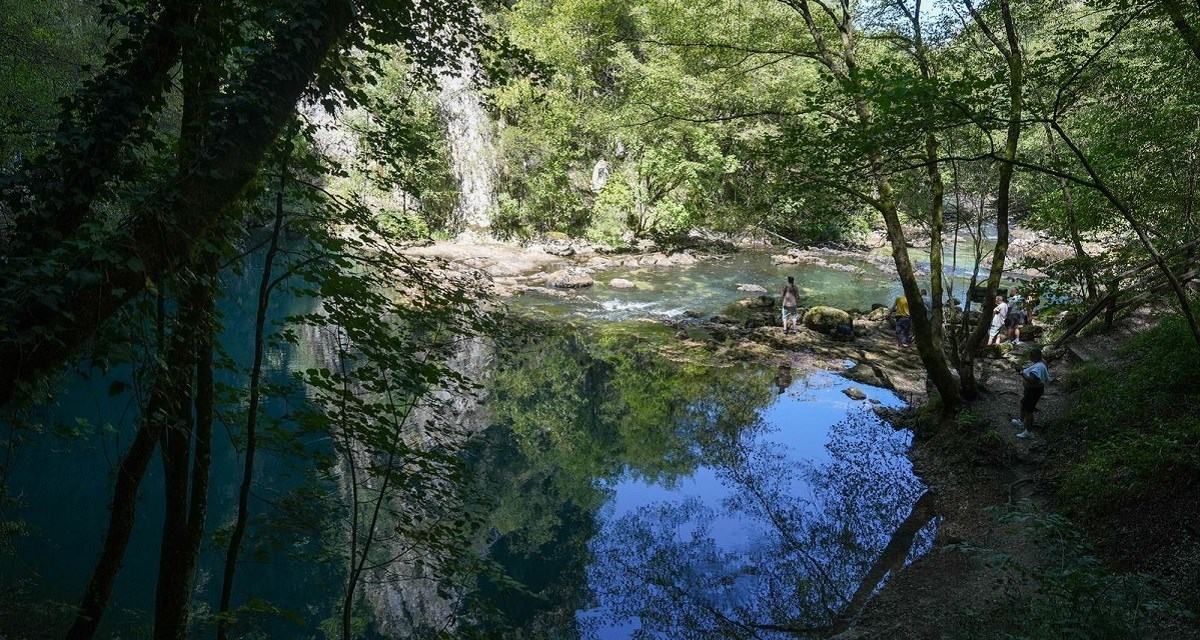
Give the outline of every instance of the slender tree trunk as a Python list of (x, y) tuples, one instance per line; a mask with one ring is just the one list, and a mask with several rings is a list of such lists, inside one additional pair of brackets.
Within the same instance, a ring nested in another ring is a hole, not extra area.
[[(67, 640), (89, 640), (94, 636), (111, 595), (116, 578), (120, 571), (136, 518), (136, 508), (139, 489), (153, 454), (166, 430), (168, 416), (178, 413), (172, 406), (185, 390), (181, 390), (177, 373), (185, 368), (189, 350), (188, 331), (180, 329), (193, 325), (195, 317), (182, 311), (170, 336), (159, 338), (160, 344), (166, 343), (160, 371), (156, 372), (149, 401), (133, 442), (118, 466), (108, 528), (99, 559), (87, 586), (74, 622), (65, 636)], [(165, 313), (160, 313), (158, 334), (164, 335)]]
[[(164, 515), (156, 596), (154, 640), (182, 640), (186, 637), (194, 573), (205, 528), (211, 455), (212, 422), (214, 407), (212, 350), (214, 346), (216, 281), (218, 266), (217, 256), (211, 248), (203, 248), (188, 277), (181, 307), (192, 309), (197, 321), (180, 329), (192, 332), (189, 371), (178, 375), (183, 383), (175, 415), (168, 420), (162, 446), (166, 506)], [(190, 0), (182, 3), (188, 7), (190, 24), (184, 39), (181, 81), (183, 98), (178, 161), (181, 174), (191, 171), (200, 159), (199, 155), (208, 135), (213, 110), (210, 101), (218, 87), (219, 78), (213, 73), (223, 52), (216, 14), (220, 9), (221, 1)], [(193, 400), (191, 404), (182, 402), (185, 397)]]
[(192, 333), (190, 354), (184, 370), (177, 373), (179, 385), (173, 411), (165, 422), (162, 449), (166, 501), (156, 595), (154, 640), (185, 640), (194, 573), (205, 529), (208, 490), (211, 466), (211, 444), (214, 403), (212, 350), (214, 345), (217, 258), (211, 253), (202, 258), (200, 268), (181, 305), (194, 310), (195, 321), (177, 329)]
[[(883, 164), (881, 149), (870, 145), (865, 151), (872, 177), (878, 196), (869, 203), (879, 211), (885, 222), (899, 279), (909, 304), (918, 353), (931, 382), (941, 397), (943, 411), (950, 414), (962, 405), (962, 395), (948, 365), (946, 356), (939, 340), (932, 330), (909, 255), (897, 208), (895, 196)], [(853, 102), (858, 120), (857, 125), (870, 139), (874, 121), (874, 115), (866, 99), (856, 60), (856, 41), (850, 0), (841, 0), (841, 19), (833, 18), (840, 42), (840, 50), (831, 49), (824, 31), (815, 19), (808, 1), (787, 4), (801, 15), (818, 54), (818, 58)]]
[(926, 139), (926, 149), (930, 165), (928, 169), (931, 188), (930, 233), (930, 261), (931, 321), (931, 330), (938, 343), (943, 342), (943, 298), (942, 294), (944, 270), (943, 257), (943, 238), (945, 226), (944, 213), (944, 185), (938, 164), (938, 143), (936, 138), (931, 132)]
[[(1058, 181), (1062, 191), (1068, 230), (1084, 283), (1087, 299), (1092, 301), (1098, 297), (1098, 289), (1090, 258), (1083, 248), (1072, 199), (1069, 180), (1059, 174)], [(1048, 147), (1054, 169), (1061, 174), (1064, 170), (1063, 164), (1059, 155), (1053, 132), (1047, 122), (1045, 126)]]
[[(941, 347), (943, 340), (943, 306), (942, 302), (943, 272), (943, 237), (945, 228), (944, 211), (944, 183), (940, 169), (937, 137), (933, 131), (927, 131), (925, 139), (925, 147), (927, 162), (927, 175), (930, 187), (930, 273), (931, 309), (929, 314), (934, 341)], [(934, 80), (934, 72), (929, 62), (927, 49), (924, 44), (921, 17), (921, 0), (915, 0), (913, 9), (910, 13), (906, 0), (900, 3), (901, 10), (908, 16), (913, 28), (913, 48), (922, 78), (928, 81)]]
[[(1023, 104), (1023, 55), (1021, 51), (1019, 38), (1012, 16), (1009, 0), (999, 0), (1000, 14), (1005, 27), (1006, 42), (1000, 41), (968, 0), (967, 6), (976, 23), (1004, 58), (1008, 68), (1008, 88), (1009, 102), (1004, 155), (999, 171), (999, 182), (997, 191), (996, 212), (997, 237), (987, 282), (987, 295), (982, 307), (979, 322), (962, 347), (973, 355), (982, 343), (988, 332), (1005, 265), (1009, 241), (1009, 213), (1011, 202), (1011, 188), (1022, 122)], [(976, 382), (973, 375), (969, 381), (963, 379), (964, 395), (972, 396), (977, 395)], [(969, 382), (971, 389), (964, 388)]]
[[(152, 414), (148, 414), (139, 427), (132, 444), (121, 460), (117, 471), (109, 522), (100, 557), (87, 586), (75, 619), (65, 637), (69, 640), (90, 640), (95, 634), (112, 593), (114, 582), (122, 567), (125, 552), (135, 523), (137, 499), (140, 485), (163, 430)], [(158, 401), (151, 400), (151, 409), (162, 403), (164, 391), (158, 390), (166, 381), (156, 381), (152, 395), (158, 396)]]
[(1056, 121), (1049, 124), (1077, 158), (1097, 189), (1118, 211), (1134, 231), (1139, 240), (1166, 278), (1177, 299), (1178, 303), (1196, 343), (1200, 347), (1200, 328), (1188, 295), (1178, 277), (1164, 259), (1130, 209), (1108, 186), (1102, 179), (1084, 153), (1066, 133)]
[(266, 252), (258, 295), (255, 323), (253, 362), (250, 371), (243, 473), (239, 489), (237, 516), (231, 532), (224, 565), (222, 584), (219, 601), (217, 635), (218, 640), (226, 640), (230, 621), (226, 614), (230, 611), (233, 586), (239, 552), (246, 530), (250, 492), (253, 483), (255, 459), (257, 448), (257, 426), (261, 392), (261, 378), (265, 348), (265, 336), (266, 320), (272, 289), (273, 265), (278, 249), (284, 218), (284, 196), (287, 185), (288, 169), (286, 159), (282, 162), (279, 189), (276, 195), (276, 209), (271, 238)]

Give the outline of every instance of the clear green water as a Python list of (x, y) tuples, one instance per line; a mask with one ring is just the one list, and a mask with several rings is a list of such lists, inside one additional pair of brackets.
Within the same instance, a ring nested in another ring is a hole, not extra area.
[[(576, 317), (611, 320), (639, 317), (675, 317), (689, 310), (711, 314), (740, 299), (761, 294), (737, 290), (740, 284), (760, 285), (771, 295), (778, 296), (788, 276), (793, 276), (804, 297), (802, 304), (869, 309), (872, 303), (889, 304), (901, 290), (897, 279), (866, 263), (846, 260), (842, 263), (861, 268), (860, 274), (806, 265), (773, 265), (770, 251), (745, 250), (724, 258), (706, 259), (687, 267), (654, 267), (606, 270), (594, 274), (596, 286), (571, 292), (564, 298), (533, 293), (516, 298), (513, 304), (520, 307), (531, 307)], [(626, 278), (637, 285), (637, 289), (616, 289), (607, 284), (613, 278)]]
[[(904, 454), (908, 440), (841, 393), (848, 381), (828, 372), (783, 372), (761, 365), (719, 366), (698, 354), (677, 354), (670, 333), (619, 320), (651, 308), (665, 316), (687, 309), (714, 310), (749, 294), (735, 290), (738, 283), (760, 283), (773, 291), (789, 272), (809, 291), (810, 302), (860, 308), (891, 297), (894, 286), (882, 275), (861, 279), (839, 271), (771, 266), (766, 254), (747, 254), (682, 270), (613, 273), (656, 288), (631, 292), (596, 290), (569, 300), (528, 298), (519, 302), (554, 314), (555, 321), (520, 325), (491, 342), (493, 357), (471, 375), (488, 390), (482, 405), (488, 425), (470, 451), (463, 493), (480, 496), (476, 548), (527, 589), (517, 593), (484, 576), (461, 576), (462, 588), (433, 615), (456, 635), (537, 638), (678, 638), (773, 637), (768, 631), (747, 632), (748, 624), (824, 624), (849, 598), (923, 490)], [(112, 425), (71, 439), (46, 433), (22, 449), (9, 483), (26, 505), (18, 511), (33, 533), (17, 541), (15, 556), (0, 559), (0, 582), (19, 588), (27, 601), (74, 603), (92, 569), (105, 525), (112, 469), (137, 419), (132, 393), (108, 396), (111, 380), (129, 378), (126, 370), (68, 382), (47, 423)], [(303, 485), (305, 470), (268, 453), (263, 458), (252, 508), (256, 539), (238, 576), (238, 600), (252, 596), (288, 612), (251, 615), (260, 638), (323, 638), (341, 593), (336, 513), (326, 513), (300, 545), (286, 531), (306, 523), (276, 508)], [(153, 599), (162, 500), (157, 460), (145, 481), (134, 538), (100, 637), (144, 637)], [(208, 524), (214, 532), (232, 520), (241, 462), (231, 443), (217, 438)], [(231, 282), (231, 297), (222, 303), (231, 358), (245, 363), (249, 356), (251, 281)], [(202, 556), (195, 605), (213, 608), (221, 558), (218, 545), (208, 543)], [(307, 349), (277, 348), (268, 359), (275, 379), (313, 363)], [(430, 590), (414, 585), (386, 605), (402, 610)], [(857, 385), (885, 406), (901, 404), (891, 392)], [(288, 430), (288, 401), (280, 400), (267, 409)], [(51, 607), (41, 609), (35, 620), (61, 625), (67, 619)], [(391, 627), (393, 637), (426, 637), (415, 624)], [(933, 525), (928, 525), (909, 554), (927, 549)], [(273, 316), (296, 312), (297, 301), (280, 300)]]

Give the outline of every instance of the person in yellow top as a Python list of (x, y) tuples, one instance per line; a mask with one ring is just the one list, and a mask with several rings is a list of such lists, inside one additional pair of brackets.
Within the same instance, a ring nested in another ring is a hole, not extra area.
[(912, 327), (908, 301), (904, 295), (901, 295), (896, 298), (892, 307), (895, 314), (895, 331), (898, 341), (899, 346), (906, 347), (912, 343)]

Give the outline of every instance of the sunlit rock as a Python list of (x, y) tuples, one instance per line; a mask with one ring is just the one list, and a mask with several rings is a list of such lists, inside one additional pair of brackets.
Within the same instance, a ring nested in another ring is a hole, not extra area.
[(583, 288), (593, 286), (594, 280), (590, 275), (571, 269), (563, 269), (552, 273), (546, 278), (546, 284), (551, 287), (563, 289)]
[(852, 320), (849, 314), (843, 310), (825, 306), (816, 306), (809, 309), (804, 316), (804, 324), (815, 331), (825, 333), (835, 330), (839, 324), (852, 325)]

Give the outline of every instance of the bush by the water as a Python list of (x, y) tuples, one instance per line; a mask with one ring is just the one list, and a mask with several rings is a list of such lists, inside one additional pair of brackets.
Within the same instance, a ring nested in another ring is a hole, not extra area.
[(1181, 317), (1173, 316), (1121, 346), (1109, 362), (1082, 366), (1074, 370), (1065, 382), (1078, 402), (1059, 422), (1053, 436), (1065, 441), (1076, 440), (1075, 454), (1064, 468), (1061, 494), (1068, 506), (1095, 518), (1150, 497), (1160, 500), (1194, 491), (1200, 483), (1200, 352)]

